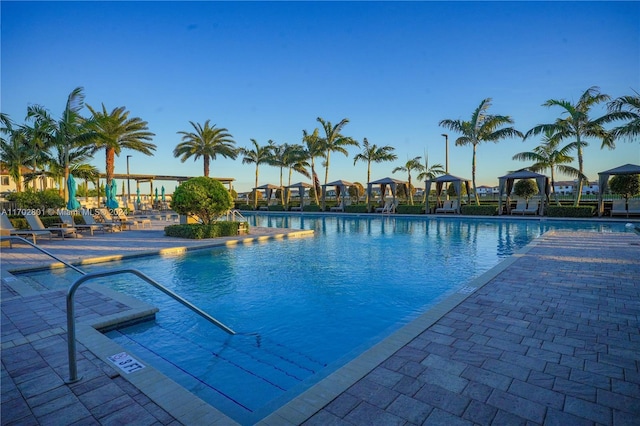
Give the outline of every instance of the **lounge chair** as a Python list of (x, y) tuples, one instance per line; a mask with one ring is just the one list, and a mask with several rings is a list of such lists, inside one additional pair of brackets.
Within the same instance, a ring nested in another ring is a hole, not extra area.
[(538, 215), (539, 204), (539, 200), (535, 199), (536, 200), (531, 199), (533, 200), (529, 200), (529, 201), (525, 210), (524, 209), (523, 215), (526, 214)]
[(311, 201), (310, 199), (305, 199), (302, 204), (301, 206), (297, 206), (291, 207), (290, 211), (303, 211), (303, 208), (309, 206)]
[(13, 225), (6, 214), (2, 213), (0, 216), (0, 229), (9, 231), (9, 235), (20, 236), (31, 236), (34, 244), (37, 244), (37, 237), (47, 237), (51, 240), (52, 234), (50, 231), (26, 230), (21, 230), (15, 229)]
[(378, 213), (388, 213), (390, 209), (393, 202), (393, 200), (389, 199), (390, 200), (386, 200), (384, 205), (385, 206), (376, 208), (375, 212)]
[(618, 199), (620, 200), (613, 200), (612, 206), (610, 214), (611, 216), (618, 215), (623, 215), (628, 217), (629, 212), (628, 211), (626, 207), (626, 200), (622, 199)]
[(82, 209), (81, 213), (86, 224), (90, 226), (96, 226), (100, 227), (104, 231), (110, 231), (112, 232), (120, 229), (120, 225), (116, 223), (112, 223), (102, 222), (101, 223), (97, 222), (94, 217), (89, 210)]
[(511, 214), (520, 214), (524, 215), (527, 209), (527, 200), (525, 199), (518, 199), (517, 203), (515, 208), (511, 210)]
[(75, 224), (73, 218), (71, 214), (67, 212), (62, 212), (58, 214), (63, 224), (68, 227), (72, 227), (76, 228), (81, 231), (84, 229), (89, 230), (91, 235), (93, 236), (95, 230), (99, 230), (105, 233), (105, 227), (99, 224), (87, 224), (85, 220), (85, 224)]
[(99, 215), (104, 221), (105, 223), (109, 223), (119, 225), (120, 230), (124, 230), (127, 225), (131, 230), (131, 226), (135, 225), (137, 229), (139, 226), (138, 222), (133, 220), (129, 220), (128, 218), (122, 219), (119, 217), (113, 217), (109, 210), (105, 208), (100, 208), (96, 210)]
[(335, 212), (343, 212), (345, 211), (345, 207), (351, 204), (351, 202), (350, 198), (345, 198), (347, 199), (342, 199), (340, 204), (336, 206), (330, 208), (330, 211)]
[(640, 199), (631, 199), (629, 200), (628, 201), (628, 210), (627, 208), (628, 215), (640, 215)]
[(128, 223), (128, 222), (132, 221), (136, 223), (136, 227), (139, 228), (139, 225), (142, 225), (143, 230), (145, 225), (148, 225), (149, 228), (151, 228), (151, 220), (147, 218), (141, 218), (131, 219), (125, 214), (123, 210), (118, 208), (119, 209), (115, 209), (115, 212), (119, 220), (124, 223)]
[(435, 213), (457, 213), (458, 207), (458, 201), (456, 200), (445, 200), (442, 207), (436, 209)]
[(34, 214), (25, 214), (24, 216), (28, 223), (31, 229), (35, 231), (49, 231), (54, 233), (58, 235), (63, 238), (68, 235), (70, 236), (72, 235), (77, 238), (78, 234), (76, 228), (72, 227), (45, 227), (41, 220), (39, 216)]

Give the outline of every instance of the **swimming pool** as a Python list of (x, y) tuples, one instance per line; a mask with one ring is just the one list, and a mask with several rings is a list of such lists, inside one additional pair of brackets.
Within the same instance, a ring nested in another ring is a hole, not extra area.
[[(193, 302), (242, 334), (230, 337), (155, 290), (126, 279), (101, 281), (107, 285), (160, 307), (155, 320), (106, 334), (139, 359), (155, 367), (238, 422), (248, 424), (255, 422), (417, 316), (436, 303), (549, 229), (587, 229), (599, 231), (624, 231), (624, 224), (605, 224), (519, 220), (447, 219), (351, 216), (276, 215), (266, 214), (248, 216), (251, 225), (315, 229), (316, 237), (198, 251), (179, 256), (142, 258), (84, 269), (90, 270), (135, 267)], [(47, 281), (63, 283), (78, 276), (55, 271), (56, 280)]]

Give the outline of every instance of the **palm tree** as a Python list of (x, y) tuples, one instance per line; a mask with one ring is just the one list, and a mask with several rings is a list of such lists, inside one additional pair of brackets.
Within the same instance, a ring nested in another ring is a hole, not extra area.
[(413, 193), (412, 178), (411, 174), (412, 170), (420, 171), (424, 171), (424, 166), (420, 163), (421, 157), (419, 156), (408, 160), (404, 166), (400, 166), (393, 169), (391, 173), (402, 172), (408, 172), (408, 192), (410, 205), (413, 205)]
[(76, 87), (69, 95), (64, 110), (60, 119), (56, 121), (51, 117), (46, 109), (41, 106), (33, 106), (28, 109), (28, 117), (36, 120), (40, 120), (46, 124), (49, 139), (52, 145), (60, 147), (64, 154), (64, 181), (62, 186), (65, 202), (68, 201), (68, 195), (66, 189), (66, 183), (69, 173), (69, 153), (74, 149), (95, 142), (96, 135), (92, 130), (90, 126), (91, 120), (87, 120), (80, 115), (80, 112), (84, 106), (84, 96), (82, 87)]
[(156, 149), (156, 145), (149, 142), (155, 134), (148, 131), (148, 127), (147, 122), (138, 117), (129, 118), (129, 113), (124, 106), (115, 108), (111, 112), (107, 112), (106, 107), (102, 103), (102, 111), (95, 111), (91, 106), (87, 105), (87, 107), (93, 115), (91, 125), (96, 134), (94, 153), (104, 148), (106, 159), (106, 184), (109, 185), (113, 177), (115, 165), (115, 156), (119, 156), (123, 148), (135, 151), (151, 156)]
[[(425, 152), (425, 163), (421, 172), (418, 174), (417, 179), (422, 182), (427, 180), (431, 180), (436, 178), (437, 176), (445, 174), (446, 172), (443, 165), (438, 163), (433, 165), (430, 167), (428, 163), (428, 156)], [(423, 202), (426, 202), (426, 191), (423, 195)]]
[[(541, 172), (549, 169), (551, 177), (551, 187), (555, 189), (555, 172), (557, 171), (571, 177), (575, 177), (581, 179), (587, 178), (577, 169), (566, 164), (573, 162), (574, 158), (568, 154), (574, 149), (574, 144), (569, 144), (562, 148), (559, 148), (560, 140), (556, 138), (552, 131), (549, 128), (545, 133), (543, 143), (529, 152), (522, 152), (514, 155), (512, 159), (522, 161), (534, 161), (533, 165), (526, 168), (534, 172)], [(561, 205), (558, 196), (554, 190), (554, 197), (557, 205)]]
[(182, 142), (178, 144), (174, 150), (174, 157), (182, 156), (180, 159), (183, 163), (192, 156), (197, 160), (202, 157), (204, 161), (204, 176), (209, 177), (209, 166), (210, 160), (215, 160), (219, 154), (226, 158), (236, 159), (238, 151), (235, 146), (235, 142), (226, 128), (216, 128), (215, 124), (211, 127), (209, 124), (211, 120), (207, 120), (203, 126), (198, 123), (190, 122), (195, 132), (180, 131), (177, 133), (182, 135)]
[(320, 122), (325, 132), (325, 137), (321, 139), (324, 146), (325, 154), (325, 177), (324, 184), (328, 184), (328, 177), (330, 162), (330, 158), (331, 152), (338, 152), (348, 156), (348, 152), (345, 148), (345, 146), (359, 146), (359, 143), (352, 138), (343, 136), (340, 132), (349, 121), (346, 117), (334, 126), (330, 122), (318, 117), (316, 121)]
[[(293, 170), (308, 178), (311, 176), (307, 170), (308, 164), (305, 150), (303, 146), (298, 144), (284, 144), (280, 161), (282, 165), (288, 169), (288, 181), (287, 186), (291, 185), (292, 176)], [(289, 202), (288, 196), (287, 203)], [(289, 195), (289, 192), (286, 193)]]
[(315, 158), (324, 158), (325, 154), (323, 145), (323, 141), (319, 136), (319, 131), (316, 127), (312, 134), (308, 134), (306, 130), (303, 130), (303, 137), (302, 139), (306, 146), (305, 152), (306, 156), (310, 161), (314, 189), (314, 193), (316, 205), (319, 205), (318, 195), (321, 189), (315, 166)]
[[(50, 149), (55, 142), (52, 137), (51, 119), (46, 111), (42, 114), (33, 114), (32, 109), (39, 106), (28, 106), (27, 120), (32, 119), (33, 123), (31, 126), (27, 125), (22, 126), (25, 138), (25, 142), (29, 147), (31, 153), (33, 177), (38, 174), (38, 166), (42, 167), (51, 161)], [(33, 179), (33, 189), (36, 190), (37, 179)], [(44, 187), (46, 189), (46, 179), (43, 179)], [(44, 168), (41, 174), (45, 174)]]
[(510, 116), (496, 115), (490, 115), (487, 112), (491, 105), (491, 97), (483, 100), (473, 113), (469, 121), (454, 120), (448, 119), (440, 121), (439, 125), (455, 132), (462, 134), (455, 142), (456, 146), (473, 145), (472, 170), (472, 181), (476, 206), (480, 204), (476, 183), (476, 154), (477, 146), (482, 142), (492, 142), (496, 143), (505, 138), (518, 136), (523, 137), (522, 133), (512, 127), (500, 128), (503, 126), (514, 122)]
[[(585, 139), (594, 138), (602, 141), (601, 149), (606, 146), (611, 149), (615, 148), (614, 140), (611, 134), (604, 129), (603, 124), (607, 123), (616, 119), (614, 115), (609, 114), (593, 120), (589, 118), (590, 109), (596, 105), (610, 100), (610, 96), (600, 93), (598, 86), (593, 86), (584, 92), (577, 103), (573, 104), (568, 101), (551, 99), (542, 104), (547, 107), (557, 106), (563, 109), (562, 115), (566, 114), (566, 118), (558, 118), (554, 123), (537, 125), (523, 136), (525, 140), (532, 135), (538, 135), (548, 130), (554, 134), (560, 141), (569, 139), (577, 151), (579, 169), (580, 173), (584, 175), (583, 147), (588, 145)], [(575, 199), (575, 206), (579, 205), (584, 181), (579, 178), (577, 195)]]
[(11, 178), (16, 182), (16, 188), (18, 192), (22, 192), (22, 166), (30, 160), (30, 153), (28, 147), (25, 142), (24, 133), (19, 129), (14, 129), (12, 122), (7, 114), (0, 113), (0, 160), (7, 169)]
[[(354, 157), (354, 166), (359, 161), (367, 162), (367, 183), (371, 181), (370, 177), (371, 175), (371, 163), (374, 162), (378, 163), (388, 161), (395, 161), (398, 157), (391, 151), (395, 151), (393, 147), (389, 146), (378, 147), (376, 144), (370, 145), (367, 138), (363, 138), (362, 152), (358, 154)], [(366, 190), (366, 203), (368, 206), (369, 200), (369, 195)]]
[(627, 120), (628, 122), (621, 126), (614, 128), (611, 132), (616, 139), (622, 139), (627, 138), (631, 141), (640, 135), (640, 95), (635, 91), (636, 95), (622, 96), (608, 103), (608, 110), (610, 116), (617, 120)]
[(259, 168), (260, 164), (272, 164), (273, 159), (272, 152), (274, 145), (272, 140), (269, 140), (267, 145), (261, 147), (255, 139), (250, 139), (253, 145), (253, 149), (242, 148), (241, 152), (243, 156), (242, 163), (245, 164), (255, 164), (256, 166), (255, 172), (254, 199), (254, 209), (257, 209), (257, 191), (259, 175)]

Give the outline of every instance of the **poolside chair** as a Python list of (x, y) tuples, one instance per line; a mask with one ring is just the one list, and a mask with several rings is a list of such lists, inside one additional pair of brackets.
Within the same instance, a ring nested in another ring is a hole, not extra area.
[(37, 237), (48, 237), (50, 241), (52, 234), (50, 231), (24, 230), (16, 230), (6, 214), (2, 213), (0, 216), (0, 229), (8, 231), (9, 235), (20, 236), (31, 236), (34, 244), (37, 244)]
[(104, 231), (109, 231), (113, 232), (119, 230), (119, 224), (115, 223), (100, 222), (100, 223), (96, 221), (93, 215), (89, 210), (83, 209), (82, 208), (81, 213), (86, 225), (95, 226), (100, 227)]
[(120, 230), (124, 230), (126, 225), (131, 229), (132, 224), (139, 228), (138, 222), (131, 220), (125, 218), (124, 220), (117, 217), (113, 217), (109, 210), (105, 208), (100, 208), (96, 210), (100, 217), (103, 219), (105, 223), (109, 223), (119, 225)]
[(610, 214), (611, 216), (618, 215), (623, 215), (628, 217), (629, 212), (628, 211), (626, 207), (626, 200), (622, 199), (618, 199), (620, 200), (613, 200), (612, 206)]
[(304, 207), (306, 207), (310, 205), (311, 201), (310, 199), (305, 199), (302, 204), (301, 206), (297, 206), (291, 207), (290, 211), (303, 211)]
[(518, 199), (517, 203), (515, 208), (511, 210), (511, 214), (520, 214), (524, 215), (527, 207), (527, 200), (525, 199)]
[(70, 236), (72, 235), (77, 238), (78, 234), (76, 228), (72, 227), (45, 227), (40, 218), (37, 214), (23, 214), (28, 223), (31, 229), (35, 231), (49, 231), (54, 233), (63, 238), (66, 236)]
[(539, 200), (535, 199), (531, 199), (528, 203), (526, 208), (523, 213), (524, 216), (524, 214), (528, 214), (537, 215), (538, 214), (539, 204), (540, 206)]
[(628, 201), (628, 207), (627, 211), (628, 215), (640, 215), (640, 199), (631, 199), (629, 200)]
[(452, 211), (452, 206), (453, 200), (446, 200), (443, 202), (443, 206), (439, 208), (436, 208), (435, 213), (447, 213)]
[(123, 210), (118, 208), (119, 209), (115, 209), (115, 212), (119, 220), (124, 223), (134, 222), (136, 224), (136, 228), (139, 228), (139, 225), (142, 225), (143, 230), (145, 225), (148, 225), (149, 228), (151, 228), (151, 220), (147, 218), (141, 218), (131, 219), (125, 214)]
[(393, 200), (389, 199), (387, 200), (386, 200), (384, 205), (385, 206), (376, 208), (375, 212), (378, 213), (385, 213), (389, 212), (390, 209), (393, 202)]
[(99, 230), (106, 233), (106, 227), (99, 224), (88, 224), (85, 219), (85, 224), (75, 224), (72, 215), (68, 212), (63, 211), (58, 214), (63, 224), (69, 227), (74, 227), (81, 231), (84, 229), (90, 231), (90, 235), (94, 235), (94, 230)]

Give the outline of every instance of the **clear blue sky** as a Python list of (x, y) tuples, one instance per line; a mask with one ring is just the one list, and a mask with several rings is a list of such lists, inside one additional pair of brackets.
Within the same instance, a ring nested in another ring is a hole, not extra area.
[[(428, 151), (430, 163), (445, 163), (445, 143), (438, 122), (443, 119), (467, 119), (484, 98), (494, 98), (490, 113), (513, 116), (516, 128), (524, 132), (538, 124), (555, 121), (561, 111), (540, 106), (550, 98), (576, 101), (586, 89), (594, 85), (614, 98), (640, 91), (640, 2), (96, 2), (1, 2), (1, 110), (22, 124), (28, 104), (41, 104), (59, 117), (69, 93), (78, 85), (85, 88), (86, 103), (98, 108), (103, 102), (108, 110), (122, 106), (148, 122), (158, 148), (154, 157), (125, 151), (116, 161), (116, 173), (126, 173), (126, 154), (132, 154), (131, 172), (202, 176), (202, 160), (182, 163), (171, 154), (181, 137), (175, 132), (191, 129), (189, 122), (211, 122), (228, 129), (239, 147), (249, 147), (251, 137), (262, 143), (301, 143), (302, 130), (314, 131), (318, 116), (335, 123), (346, 117), (350, 120), (343, 133), (361, 142), (365, 136), (372, 144), (395, 146), (398, 161), (372, 165), (372, 179), (390, 176), (405, 179), (405, 174), (391, 174), (392, 169)], [(497, 177), (529, 164), (510, 160), (515, 153), (532, 150), (541, 141), (535, 138), (481, 145), (478, 149), (477, 184), (497, 185)], [(618, 142), (616, 150), (602, 150), (595, 140), (585, 152), (585, 171), (593, 181), (599, 171), (627, 163), (640, 164), (640, 143)], [(253, 187), (255, 166), (220, 158), (211, 163), (211, 175), (236, 178), (236, 190), (245, 191)], [(332, 154), (329, 180), (366, 181), (366, 163), (352, 164), (359, 148), (351, 147), (349, 158)], [(449, 169), (451, 174), (471, 178), (472, 147), (455, 147), (456, 135), (449, 132)], [(279, 169), (262, 165), (260, 183), (278, 183)], [(93, 163), (104, 171), (104, 155), (98, 154)], [(305, 179), (294, 173), (293, 182)]]

